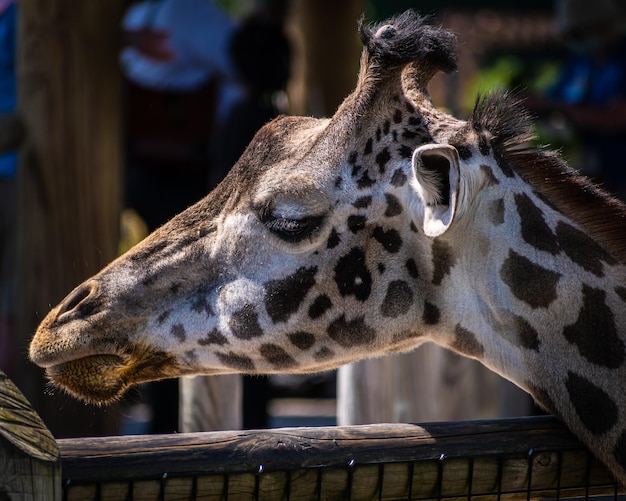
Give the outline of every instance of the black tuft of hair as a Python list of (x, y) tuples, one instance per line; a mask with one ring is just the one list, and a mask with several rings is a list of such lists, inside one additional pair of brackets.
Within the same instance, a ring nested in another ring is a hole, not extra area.
[(469, 120), (469, 125), (477, 132), (488, 131), (492, 137), (493, 146), (511, 149), (526, 144), (534, 139), (533, 124), (532, 117), (523, 105), (523, 100), (519, 98), (514, 93), (495, 91), (484, 96), (477, 96), (472, 114)]
[(429, 24), (430, 18), (420, 16), (411, 9), (371, 27), (366, 27), (362, 17), (359, 22), (359, 34), (372, 62), (383, 68), (402, 66), (414, 62), (424, 67), (445, 72), (451, 72), (457, 70), (456, 47), (456, 38), (453, 33), (442, 28), (435, 27)]
[(468, 122), (468, 126), (478, 133), (485, 131), (490, 132), (494, 155), (498, 163), (503, 162), (529, 184), (559, 211), (576, 223), (589, 235), (606, 249), (613, 257), (626, 265), (626, 240), (623, 234), (623, 229), (626, 222), (626, 205), (618, 199), (613, 197), (566, 164), (558, 153), (541, 148), (533, 144), (534, 139), (532, 117), (514, 94), (495, 92), (477, 99), (472, 115)]

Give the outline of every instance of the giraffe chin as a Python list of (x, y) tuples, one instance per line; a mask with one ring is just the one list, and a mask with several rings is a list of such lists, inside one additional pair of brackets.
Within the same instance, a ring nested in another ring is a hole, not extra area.
[(121, 357), (114, 355), (93, 355), (55, 365), (46, 369), (46, 373), (50, 380), (73, 396), (88, 403), (98, 405), (106, 405), (119, 399), (133, 382), (128, 381), (124, 374), (128, 371), (127, 365)]
[(103, 353), (81, 356), (74, 359), (50, 365), (46, 369), (46, 374), (53, 384), (63, 389), (73, 396), (87, 403), (98, 405), (106, 405), (117, 400), (132, 386), (140, 383), (181, 376), (196, 373), (192, 368), (179, 366), (173, 357), (161, 351), (154, 350), (145, 345), (137, 344), (130, 350), (118, 354), (114, 353)]

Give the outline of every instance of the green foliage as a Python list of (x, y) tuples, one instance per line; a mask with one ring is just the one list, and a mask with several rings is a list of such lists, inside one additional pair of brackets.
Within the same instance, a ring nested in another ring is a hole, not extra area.
[(262, 3), (258, 0), (255, 3), (255, 0), (215, 0), (215, 3), (219, 6), (232, 17), (237, 18), (242, 16), (254, 8), (257, 3)]
[(523, 69), (523, 65), (521, 60), (515, 56), (511, 55), (507, 55), (498, 59), (490, 66), (476, 73), (467, 86), (466, 96), (463, 103), (463, 110), (468, 113), (473, 108), (476, 96), (499, 90), (510, 90), (514, 85)]

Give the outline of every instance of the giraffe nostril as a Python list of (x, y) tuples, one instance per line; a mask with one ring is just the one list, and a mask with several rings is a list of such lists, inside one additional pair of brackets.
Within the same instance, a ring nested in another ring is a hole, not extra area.
[(100, 302), (98, 299), (99, 284), (95, 281), (89, 281), (80, 285), (75, 289), (60, 303), (56, 321), (63, 322), (73, 319), (87, 316), (91, 314)]

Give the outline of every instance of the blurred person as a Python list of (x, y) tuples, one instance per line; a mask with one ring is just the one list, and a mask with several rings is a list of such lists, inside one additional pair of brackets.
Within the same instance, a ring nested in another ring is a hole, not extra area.
[(232, 104), (213, 136), (214, 168), (210, 173), (210, 182), (211, 188), (217, 185), (239, 158), (257, 131), (265, 124), (287, 110), (286, 86), (290, 75), (290, 65), (291, 51), (289, 42), (283, 30), (281, 15), (269, 15), (265, 9), (259, 9), (245, 18), (234, 32), (229, 45), (229, 54), (240, 89), (240, 95)]
[(127, 46), (122, 51), (120, 58), (124, 74), (132, 81), (147, 88), (175, 91), (187, 91), (199, 88), (211, 78), (218, 76), (227, 78), (231, 76), (232, 69), (228, 55), (228, 45), (236, 23), (210, 0), (149, 0), (132, 5), (125, 14), (123, 21), (123, 31)]
[(224, 115), (231, 102), (241, 95), (228, 53), (228, 43), (237, 24), (210, 0), (151, 0), (132, 5), (123, 19), (124, 40), (127, 45), (119, 57), (127, 82), (127, 145), (126, 204), (137, 211), (146, 222), (150, 232), (205, 195), (209, 169), (209, 139), (220, 116)]
[[(16, 257), (16, 222), (17, 218), (16, 195), (17, 152), (0, 153), (0, 369), (10, 377), (16, 355), (13, 328), (13, 299), (15, 278), (14, 274)], [(12, 0), (0, 0), (0, 114), (13, 113), (16, 107), (16, 36), (17, 4)]]
[(543, 98), (533, 97), (527, 103), (532, 110), (541, 115), (559, 112), (581, 141), (584, 149), (580, 161), (580, 168), (588, 175), (603, 183), (605, 188), (619, 196), (626, 197), (626, 170), (623, 166), (623, 150), (626, 145), (626, 38), (624, 34), (626, 8), (621, 0), (599, 0), (590, 3), (584, 0), (559, 0), (556, 5), (556, 15), (557, 27), (572, 55), (564, 64), (555, 83)]

